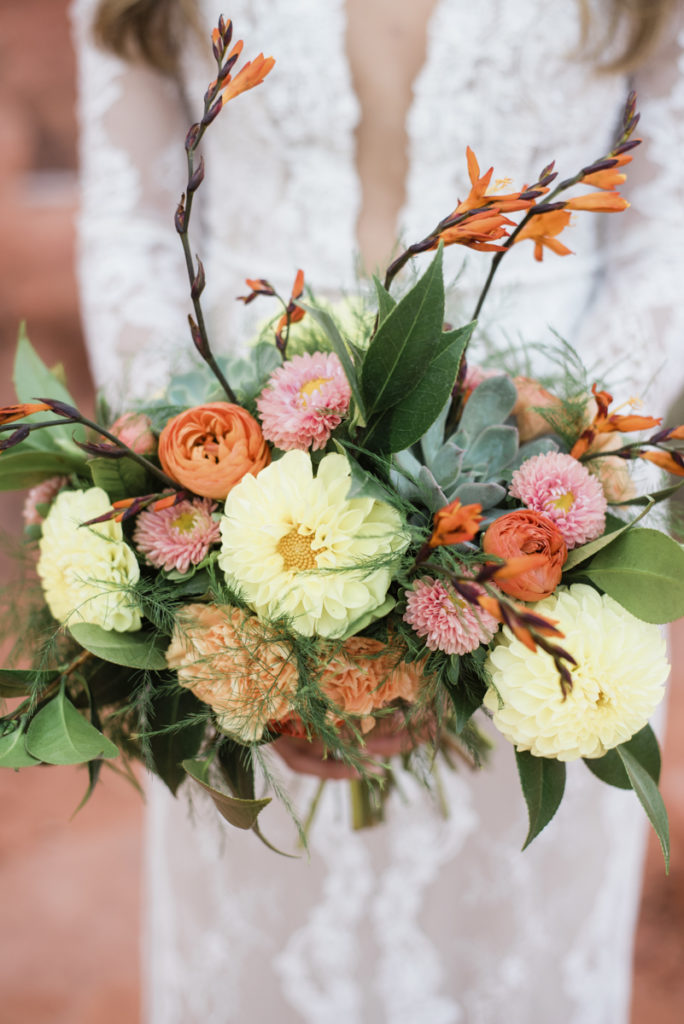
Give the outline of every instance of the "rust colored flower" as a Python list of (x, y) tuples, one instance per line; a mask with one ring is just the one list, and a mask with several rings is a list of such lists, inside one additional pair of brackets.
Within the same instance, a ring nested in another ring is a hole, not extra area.
[(648, 460), (671, 474), (684, 477), (684, 459), (678, 452), (654, 451), (641, 452), (639, 456), (641, 459)]
[(549, 422), (539, 410), (547, 409), (551, 412), (561, 413), (563, 408), (561, 400), (542, 387), (535, 379), (522, 376), (513, 378), (517, 393), (517, 399), (512, 412), (515, 417), (521, 443), (525, 443), (553, 432), (553, 428)]
[(598, 212), (620, 212), (628, 208), (631, 204), (617, 192), (603, 192), (590, 193), (572, 198), (565, 203), (565, 208), (568, 210)]
[(433, 531), (428, 543), (430, 548), (445, 545), (457, 544), (472, 540), (478, 532), (482, 518), (482, 508), (479, 503), (464, 505), (458, 499), (434, 513), (433, 524)]
[(270, 462), (270, 453), (258, 423), (248, 412), (238, 405), (224, 402), (216, 402), (189, 409), (170, 420), (160, 434), (158, 454), (163, 469), (172, 478), (193, 493), (205, 497), (224, 499), (232, 488), (248, 473), (255, 475)]
[(43, 403), (22, 403), (0, 408), (0, 426), (23, 418), (38, 412), (51, 411), (51, 407)]
[(497, 583), (503, 592), (517, 599), (525, 601), (536, 601), (549, 596), (560, 582), (563, 566), (567, 558), (567, 548), (562, 535), (549, 518), (533, 510), (520, 509), (499, 517), (485, 532), (482, 543), (483, 550), (488, 554), (496, 555), (507, 560), (523, 555), (540, 554), (544, 555), (544, 563), (533, 569)]
[(514, 244), (527, 240), (534, 241), (534, 256), (537, 261), (543, 261), (543, 251), (545, 247), (558, 255), (562, 256), (572, 254), (572, 250), (557, 240), (557, 236), (568, 226), (572, 214), (564, 210), (554, 210), (533, 216), (517, 235)]
[[(265, 78), (271, 71), (276, 61), (273, 57), (265, 58), (261, 52), (256, 58), (246, 63), (234, 77), (227, 75), (226, 83), (222, 91), (222, 102), (223, 106), (232, 99), (262, 83)], [(231, 57), (241, 52), (243, 44), (240, 40), (231, 51)]]

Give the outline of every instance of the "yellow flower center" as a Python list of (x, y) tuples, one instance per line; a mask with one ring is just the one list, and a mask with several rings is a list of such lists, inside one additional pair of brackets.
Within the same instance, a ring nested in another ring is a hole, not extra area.
[(311, 547), (312, 537), (300, 534), (297, 527), (293, 527), (290, 531), (279, 540), (276, 549), (283, 559), (285, 571), (306, 571), (317, 568), (316, 557)]
[(194, 529), (196, 522), (196, 517), (194, 512), (190, 511), (185, 511), (179, 515), (173, 520), (172, 525), (175, 529), (182, 533), (189, 533)]
[(301, 397), (305, 399), (311, 397), (313, 393), (317, 391), (325, 384), (331, 381), (334, 378), (322, 378), (315, 378), (308, 381), (303, 384), (299, 391)]
[(558, 510), (567, 513), (575, 502), (575, 498), (572, 492), (569, 491), (564, 493), (556, 498), (549, 499), (547, 502), (547, 506), (553, 506)]

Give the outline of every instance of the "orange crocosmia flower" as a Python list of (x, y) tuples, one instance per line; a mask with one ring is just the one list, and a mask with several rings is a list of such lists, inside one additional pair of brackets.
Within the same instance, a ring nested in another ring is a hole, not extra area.
[(508, 624), (511, 630), (517, 639), (533, 652), (537, 649), (536, 644), (529, 629), (514, 619)]
[(486, 594), (483, 594), (477, 597), (477, 604), (485, 611), (499, 621), (503, 621), (503, 617), (499, 600)]
[(51, 411), (49, 406), (43, 403), (26, 403), (7, 406), (0, 409), (0, 426), (23, 418), (38, 412), (45, 411)]
[(458, 203), (453, 215), (486, 206), (493, 203), (499, 212), (512, 212), (528, 208), (534, 204), (534, 200), (529, 199), (525, 200), (520, 199), (521, 192), (498, 195), (490, 190), (493, 166), (484, 175), (480, 175), (479, 163), (472, 149), (468, 146), (466, 150), (467, 165), (471, 186), (470, 192), (466, 200)]
[(509, 235), (504, 225), (514, 226), (515, 222), (495, 211), (486, 210), (473, 215), (462, 222), (454, 225), (442, 231), (436, 239), (432, 248), (436, 248), (440, 240), (446, 245), (459, 244), (481, 251), (501, 251), (505, 247), (501, 245), (493, 244), (495, 240)]
[(276, 61), (273, 57), (266, 58), (261, 53), (254, 60), (247, 62), (233, 78), (229, 76), (222, 94), (222, 104), (224, 105), (232, 99), (244, 92), (249, 90), (262, 83), (265, 78), (271, 71)]
[(567, 210), (598, 212), (620, 212), (628, 208), (631, 204), (617, 192), (596, 192), (575, 197), (567, 201), (565, 205)]
[(292, 324), (301, 321), (305, 315), (305, 310), (300, 307), (295, 305), (295, 301), (300, 298), (304, 290), (304, 274), (303, 270), (299, 269), (296, 275), (291, 294), (290, 301), (288, 305), (287, 312), (281, 316), (277, 328), (277, 332), (280, 333), (288, 323)]
[(557, 236), (568, 226), (572, 215), (565, 210), (554, 210), (533, 216), (515, 238), (515, 244), (525, 240), (530, 240), (534, 242), (534, 256), (537, 261), (543, 261), (543, 248), (548, 248), (553, 252), (561, 256), (572, 254), (572, 250), (557, 240)]
[(618, 185), (623, 184), (626, 180), (626, 175), (618, 169), (632, 161), (632, 155), (628, 152), (611, 158), (614, 166), (585, 175), (581, 180), (582, 183), (594, 186), (600, 189), (608, 191), (614, 191)]
[(677, 462), (671, 452), (661, 451), (651, 451), (647, 452), (640, 452), (639, 458), (650, 461), (671, 474), (684, 477), (684, 467)]
[(444, 545), (452, 545), (472, 540), (478, 532), (482, 518), (482, 508), (479, 503), (462, 505), (460, 500), (456, 500), (435, 513), (433, 519), (433, 531), (428, 543), (431, 548)]
[(649, 429), (660, 425), (663, 417), (659, 418), (637, 415), (622, 415), (612, 414), (596, 428), (598, 433), (603, 433), (616, 431), (623, 432), (630, 432)]

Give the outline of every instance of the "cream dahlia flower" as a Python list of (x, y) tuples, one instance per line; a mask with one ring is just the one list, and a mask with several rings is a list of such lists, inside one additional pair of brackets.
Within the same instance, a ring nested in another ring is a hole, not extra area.
[(609, 596), (603, 595), (588, 585), (578, 584), (558, 588), (552, 596), (535, 604), (535, 612), (554, 620), (565, 635), (559, 642), (575, 659), (578, 665), (571, 667), (572, 689), (563, 700), (557, 671), (550, 656), (539, 648), (533, 653), (505, 627), (499, 634), (486, 664), (493, 683), (483, 701), (493, 713), (495, 726), (518, 748), (536, 755), (567, 761), (582, 757), (597, 758), (637, 733), (647, 722), (662, 697), (669, 670), (664, 639), (658, 626), (638, 620)]
[(130, 593), (130, 586), (139, 579), (139, 567), (133, 551), (124, 541), (121, 524), (113, 520), (89, 526), (81, 525), (111, 509), (110, 499), (102, 488), (91, 488), (85, 491), (62, 491), (55, 500), (43, 524), (38, 571), (47, 603), (54, 618), (63, 623), (93, 623), (105, 629), (121, 632), (138, 630), (141, 626), (140, 611)]
[(408, 542), (399, 514), (388, 503), (368, 498), (347, 499), (350, 481), (350, 468), (344, 456), (330, 453), (321, 460), (316, 477), (309, 454), (293, 450), (255, 476), (246, 476), (228, 495), (221, 524), (222, 548), (218, 561), (230, 584), (237, 587), (248, 604), (262, 620), (288, 616), (294, 629), (305, 636), (343, 637), (352, 622), (383, 604), (392, 578), (393, 555), (404, 550)]

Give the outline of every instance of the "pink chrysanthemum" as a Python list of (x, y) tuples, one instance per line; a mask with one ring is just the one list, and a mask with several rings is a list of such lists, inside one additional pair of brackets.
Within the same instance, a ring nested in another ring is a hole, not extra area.
[(169, 571), (175, 569), (182, 573), (203, 560), (212, 545), (220, 542), (220, 525), (212, 519), (212, 512), (218, 507), (209, 498), (182, 501), (174, 506), (159, 510), (147, 509), (138, 514), (133, 538), (134, 544), (152, 566)]
[(439, 650), (447, 654), (465, 654), (490, 641), (500, 627), (495, 618), (483, 610), (477, 610), (454, 591), (439, 581), (426, 576), (414, 583), (413, 589), (406, 592), (407, 608), (403, 618), (421, 637), (425, 637), (428, 648), (434, 651)]
[(598, 537), (604, 532), (607, 503), (600, 481), (590, 473), (579, 461), (567, 454), (552, 452), (534, 456), (525, 461), (520, 468), (514, 472), (509, 493), (522, 501), (525, 506), (549, 517), (562, 534), (569, 549)]
[(293, 357), (275, 370), (257, 401), (264, 437), (283, 451), (315, 449), (323, 449), (333, 429), (338, 426), (348, 410), (351, 394), (350, 387), (338, 358), (334, 353), (317, 352)]
[(43, 481), (28, 491), (23, 508), (23, 518), (26, 525), (38, 525), (42, 523), (44, 518), (38, 510), (38, 506), (45, 505), (50, 505), (59, 492), (69, 484), (69, 477), (60, 474)]

